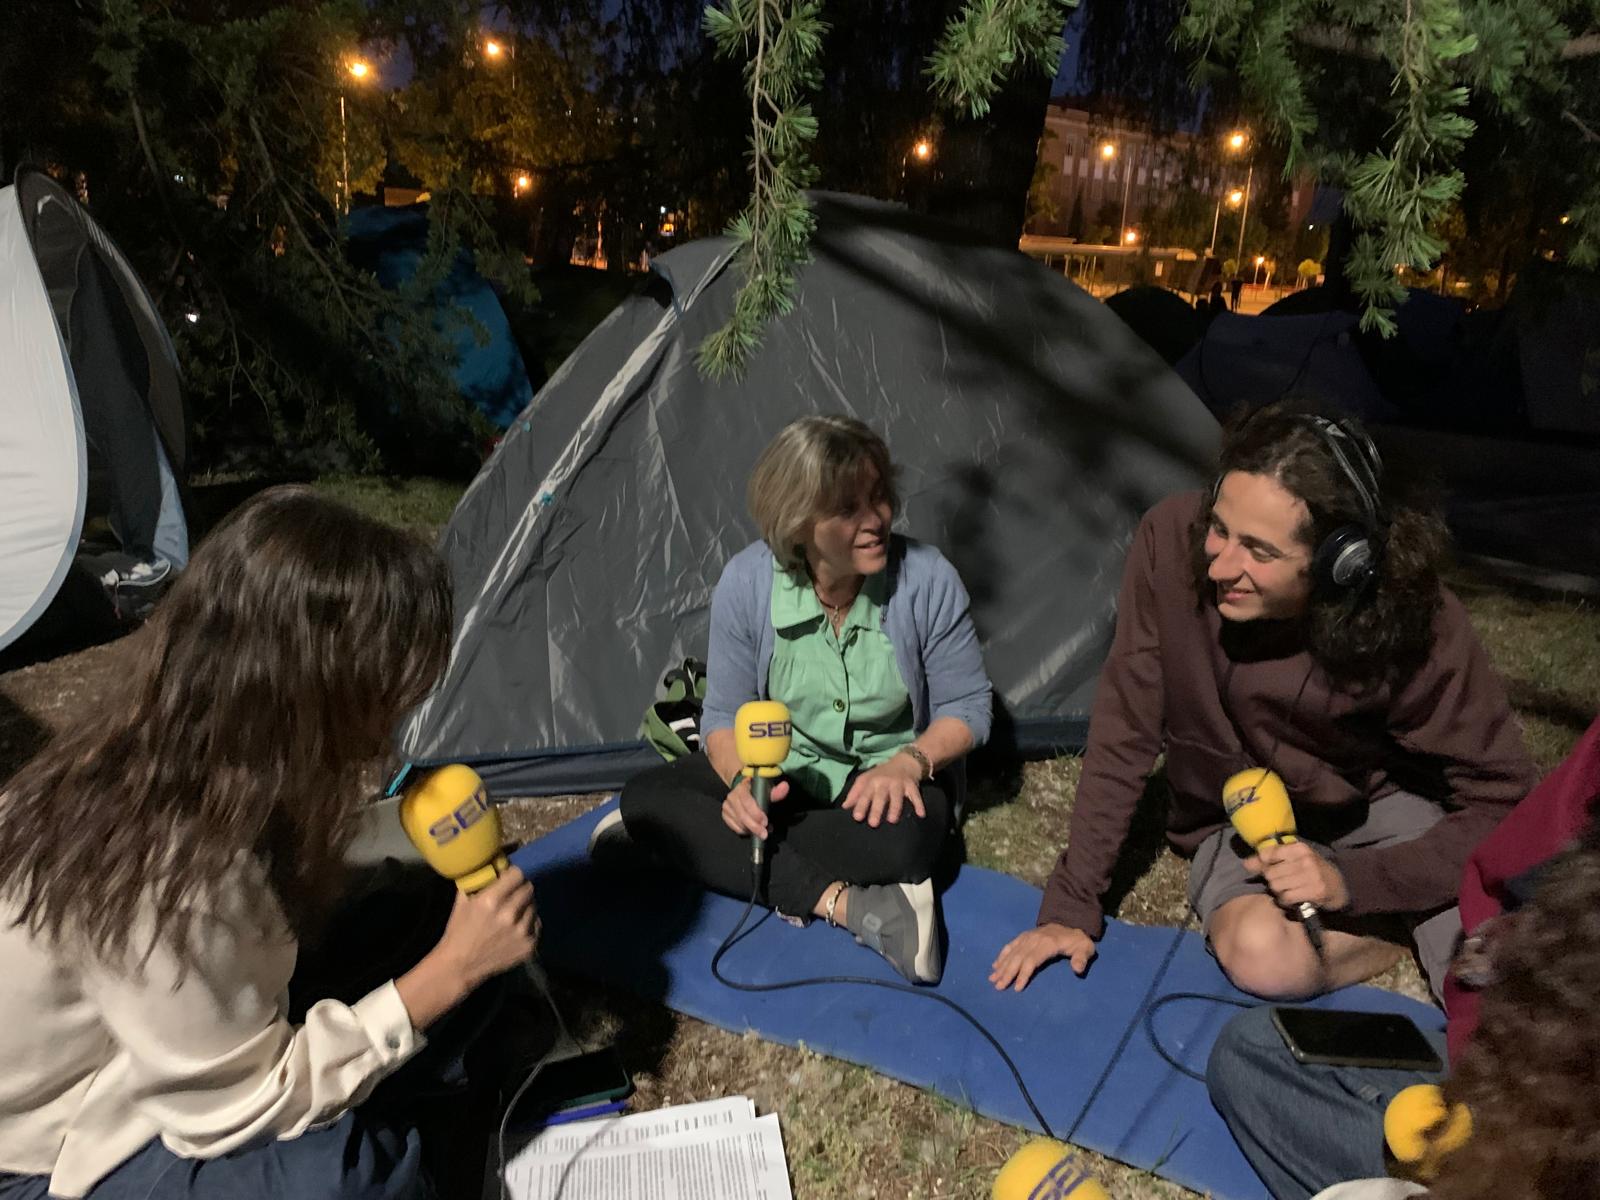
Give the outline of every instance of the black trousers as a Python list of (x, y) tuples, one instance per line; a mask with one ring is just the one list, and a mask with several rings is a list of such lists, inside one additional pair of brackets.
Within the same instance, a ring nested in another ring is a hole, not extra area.
[[(935, 781), (920, 786), (926, 816), (921, 818), (907, 805), (897, 822), (870, 827), (824, 797), (805, 795), (792, 782), (788, 796), (772, 806), (764, 876), (757, 901), (789, 915), (806, 915), (834, 881), (863, 885), (921, 881), (933, 875), (950, 830), (951, 808), (946, 791)], [(629, 836), (684, 874), (711, 889), (740, 899), (751, 896), (751, 838), (734, 833), (721, 819), (721, 808), (729, 790), (702, 752), (641, 773), (624, 787), (619, 804)]]

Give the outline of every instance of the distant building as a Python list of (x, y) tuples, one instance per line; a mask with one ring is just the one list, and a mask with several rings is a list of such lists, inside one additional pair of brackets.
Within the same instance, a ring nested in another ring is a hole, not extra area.
[(1049, 218), (1030, 221), (1027, 232), (1039, 236), (1066, 236), (1075, 204), (1080, 204), (1086, 221), (1092, 223), (1105, 205), (1115, 205), (1120, 220), (1125, 196), (1129, 225), (1135, 224), (1147, 207), (1162, 208), (1182, 186), (1210, 195), (1231, 181), (1221, 178), (1222, 165), (1205, 140), (1181, 130), (1156, 139), (1149, 129), (1110, 119), (1071, 106), (1067, 100), (1051, 101), (1038, 154), (1053, 170), (1045, 186), (1052, 213)]
[[(1238, 219), (1224, 214), (1239, 209), (1252, 160), (1248, 152), (1232, 155), (1220, 139), (1179, 130), (1156, 137), (1148, 127), (1075, 107), (1069, 99), (1051, 101), (1038, 151), (1041, 164), (1050, 167), (1025, 228), (1025, 236), (1041, 239), (1070, 238), (1085, 242), (1103, 240), (1113, 247), (1143, 244), (1147, 235), (1172, 236), (1143, 228), (1145, 215), (1169, 209), (1186, 191), (1198, 194), (1189, 198), (1192, 222), (1196, 207), (1204, 211), (1198, 218), (1209, 228), (1193, 240), (1183, 238), (1190, 249), (1204, 249), (1219, 224), (1237, 231)], [(1273, 226), (1287, 218), (1288, 230), (1315, 229), (1318, 221), (1331, 221), (1338, 209), (1338, 196), (1318, 187), (1309, 174), (1297, 179), (1275, 202), (1285, 204)], [(1265, 190), (1259, 161), (1248, 201), (1253, 243), (1258, 237)], [(1081, 212), (1081, 226), (1074, 226), (1074, 211)], [(1230, 204), (1229, 193), (1242, 193)], [(1232, 249), (1225, 235), (1222, 249)]]

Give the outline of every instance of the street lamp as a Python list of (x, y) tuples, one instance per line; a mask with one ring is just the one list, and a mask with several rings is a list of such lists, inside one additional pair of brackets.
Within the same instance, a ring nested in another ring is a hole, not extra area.
[[(1242, 260), (1245, 232), (1248, 216), (1249, 199), (1253, 181), (1253, 158), (1247, 165), (1247, 180), (1241, 195), (1241, 213), (1238, 244), (1236, 259)], [(1229, 136), (1227, 142), (1230, 149), (1236, 152), (1243, 151), (1249, 143), (1248, 135), (1244, 131), (1235, 130)]]
[(919, 136), (902, 155), (901, 168), (900, 198), (902, 202), (908, 202), (906, 198), (907, 178), (907, 166), (913, 158), (923, 167), (930, 164), (935, 152), (934, 142), (927, 136)]
[(1264, 255), (1257, 255), (1254, 260), (1254, 264), (1256, 268), (1254, 283), (1259, 287), (1261, 270), (1266, 260)]
[(530, 175), (524, 171), (516, 175), (514, 179), (514, 191), (518, 194), (526, 192), (531, 186), (532, 181)]
[[(339, 107), (341, 127), (341, 195), (343, 211), (347, 214), (350, 210), (350, 190), (348, 168), (347, 123), (345, 97), (342, 86), (339, 91)], [(346, 65), (346, 72), (358, 82), (365, 82), (372, 73), (372, 67), (365, 61), (358, 58), (349, 61)]]
[[(1253, 180), (1253, 162), (1247, 173), (1247, 181), (1245, 189), (1235, 189), (1227, 193), (1226, 198), (1230, 206), (1237, 207), (1246, 202), (1250, 185)], [(1249, 139), (1247, 134), (1240, 130), (1234, 130), (1228, 135), (1224, 143), (1228, 150), (1236, 153), (1241, 151), (1248, 145)], [(1214, 254), (1220, 219), (1220, 212), (1223, 197), (1219, 195), (1214, 214), (1213, 232), (1207, 254)], [(1243, 230), (1243, 215), (1241, 221), (1240, 246), (1239, 254), (1242, 254)]]
[(492, 36), (486, 36), (482, 42), (484, 58), (491, 60), (498, 60), (509, 57), (511, 76), (511, 90), (514, 94), (517, 90), (516, 41), (514, 36), (506, 43)]
[[(1207, 253), (1214, 254), (1220, 219), (1220, 210), (1224, 201), (1224, 196), (1219, 194), (1214, 213), (1213, 231)], [(1241, 204), (1244, 194), (1241, 189), (1233, 189), (1226, 194), (1226, 203), (1233, 208), (1237, 208)]]
[(1126, 229), (1123, 235), (1123, 240), (1125, 244), (1130, 245), (1136, 244), (1139, 239), (1139, 235), (1137, 231), (1132, 229)]
[[(1120, 224), (1122, 228), (1127, 229), (1127, 212), (1132, 173), (1132, 163), (1124, 165), (1124, 186)], [(1101, 144), (1100, 152), (1103, 159), (1109, 161), (1117, 156), (1118, 150), (1117, 145), (1109, 140)]]

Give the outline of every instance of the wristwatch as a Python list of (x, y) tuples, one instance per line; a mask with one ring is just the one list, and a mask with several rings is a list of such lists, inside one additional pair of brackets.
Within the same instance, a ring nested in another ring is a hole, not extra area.
[(899, 753), (911, 756), (920, 766), (922, 773), (921, 782), (931, 781), (934, 776), (934, 769), (931, 761), (926, 754), (913, 744), (909, 744), (900, 748)]

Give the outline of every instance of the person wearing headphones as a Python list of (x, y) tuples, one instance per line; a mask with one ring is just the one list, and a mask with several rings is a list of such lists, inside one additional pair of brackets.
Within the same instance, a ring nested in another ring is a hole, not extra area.
[[(1112, 650), (1102, 671), (1067, 845), (1047, 883), (1036, 926), (1003, 947), (989, 976), (995, 987), (1021, 990), (1043, 965), (1062, 956), (1082, 975), (1104, 930), (1103, 901), (1148, 774), (1165, 753), (1168, 841), (1191, 860), (1188, 896), (1222, 968), (1240, 989), (1271, 999), (1300, 999), (1369, 978), (1390, 966), (1410, 941), (1437, 997), (1460, 933), (1456, 888), (1468, 853), (1531, 788), (1537, 777), (1504, 693), (1461, 603), (1439, 580), (1448, 539), (1438, 515), (1394, 503), (1385, 488), (1380, 456), (1360, 426), (1272, 406), (1237, 422), (1225, 433), (1218, 478), (1210, 491), (1171, 496), (1147, 513), (1128, 552)], [(1270, 768), (1285, 780), (1303, 840), (1253, 854), (1234, 839), (1221, 802), (1224, 781), (1252, 766)], [(1319, 952), (1297, 917), (1302, 902), (1320, 908), (1327, 931)]]

